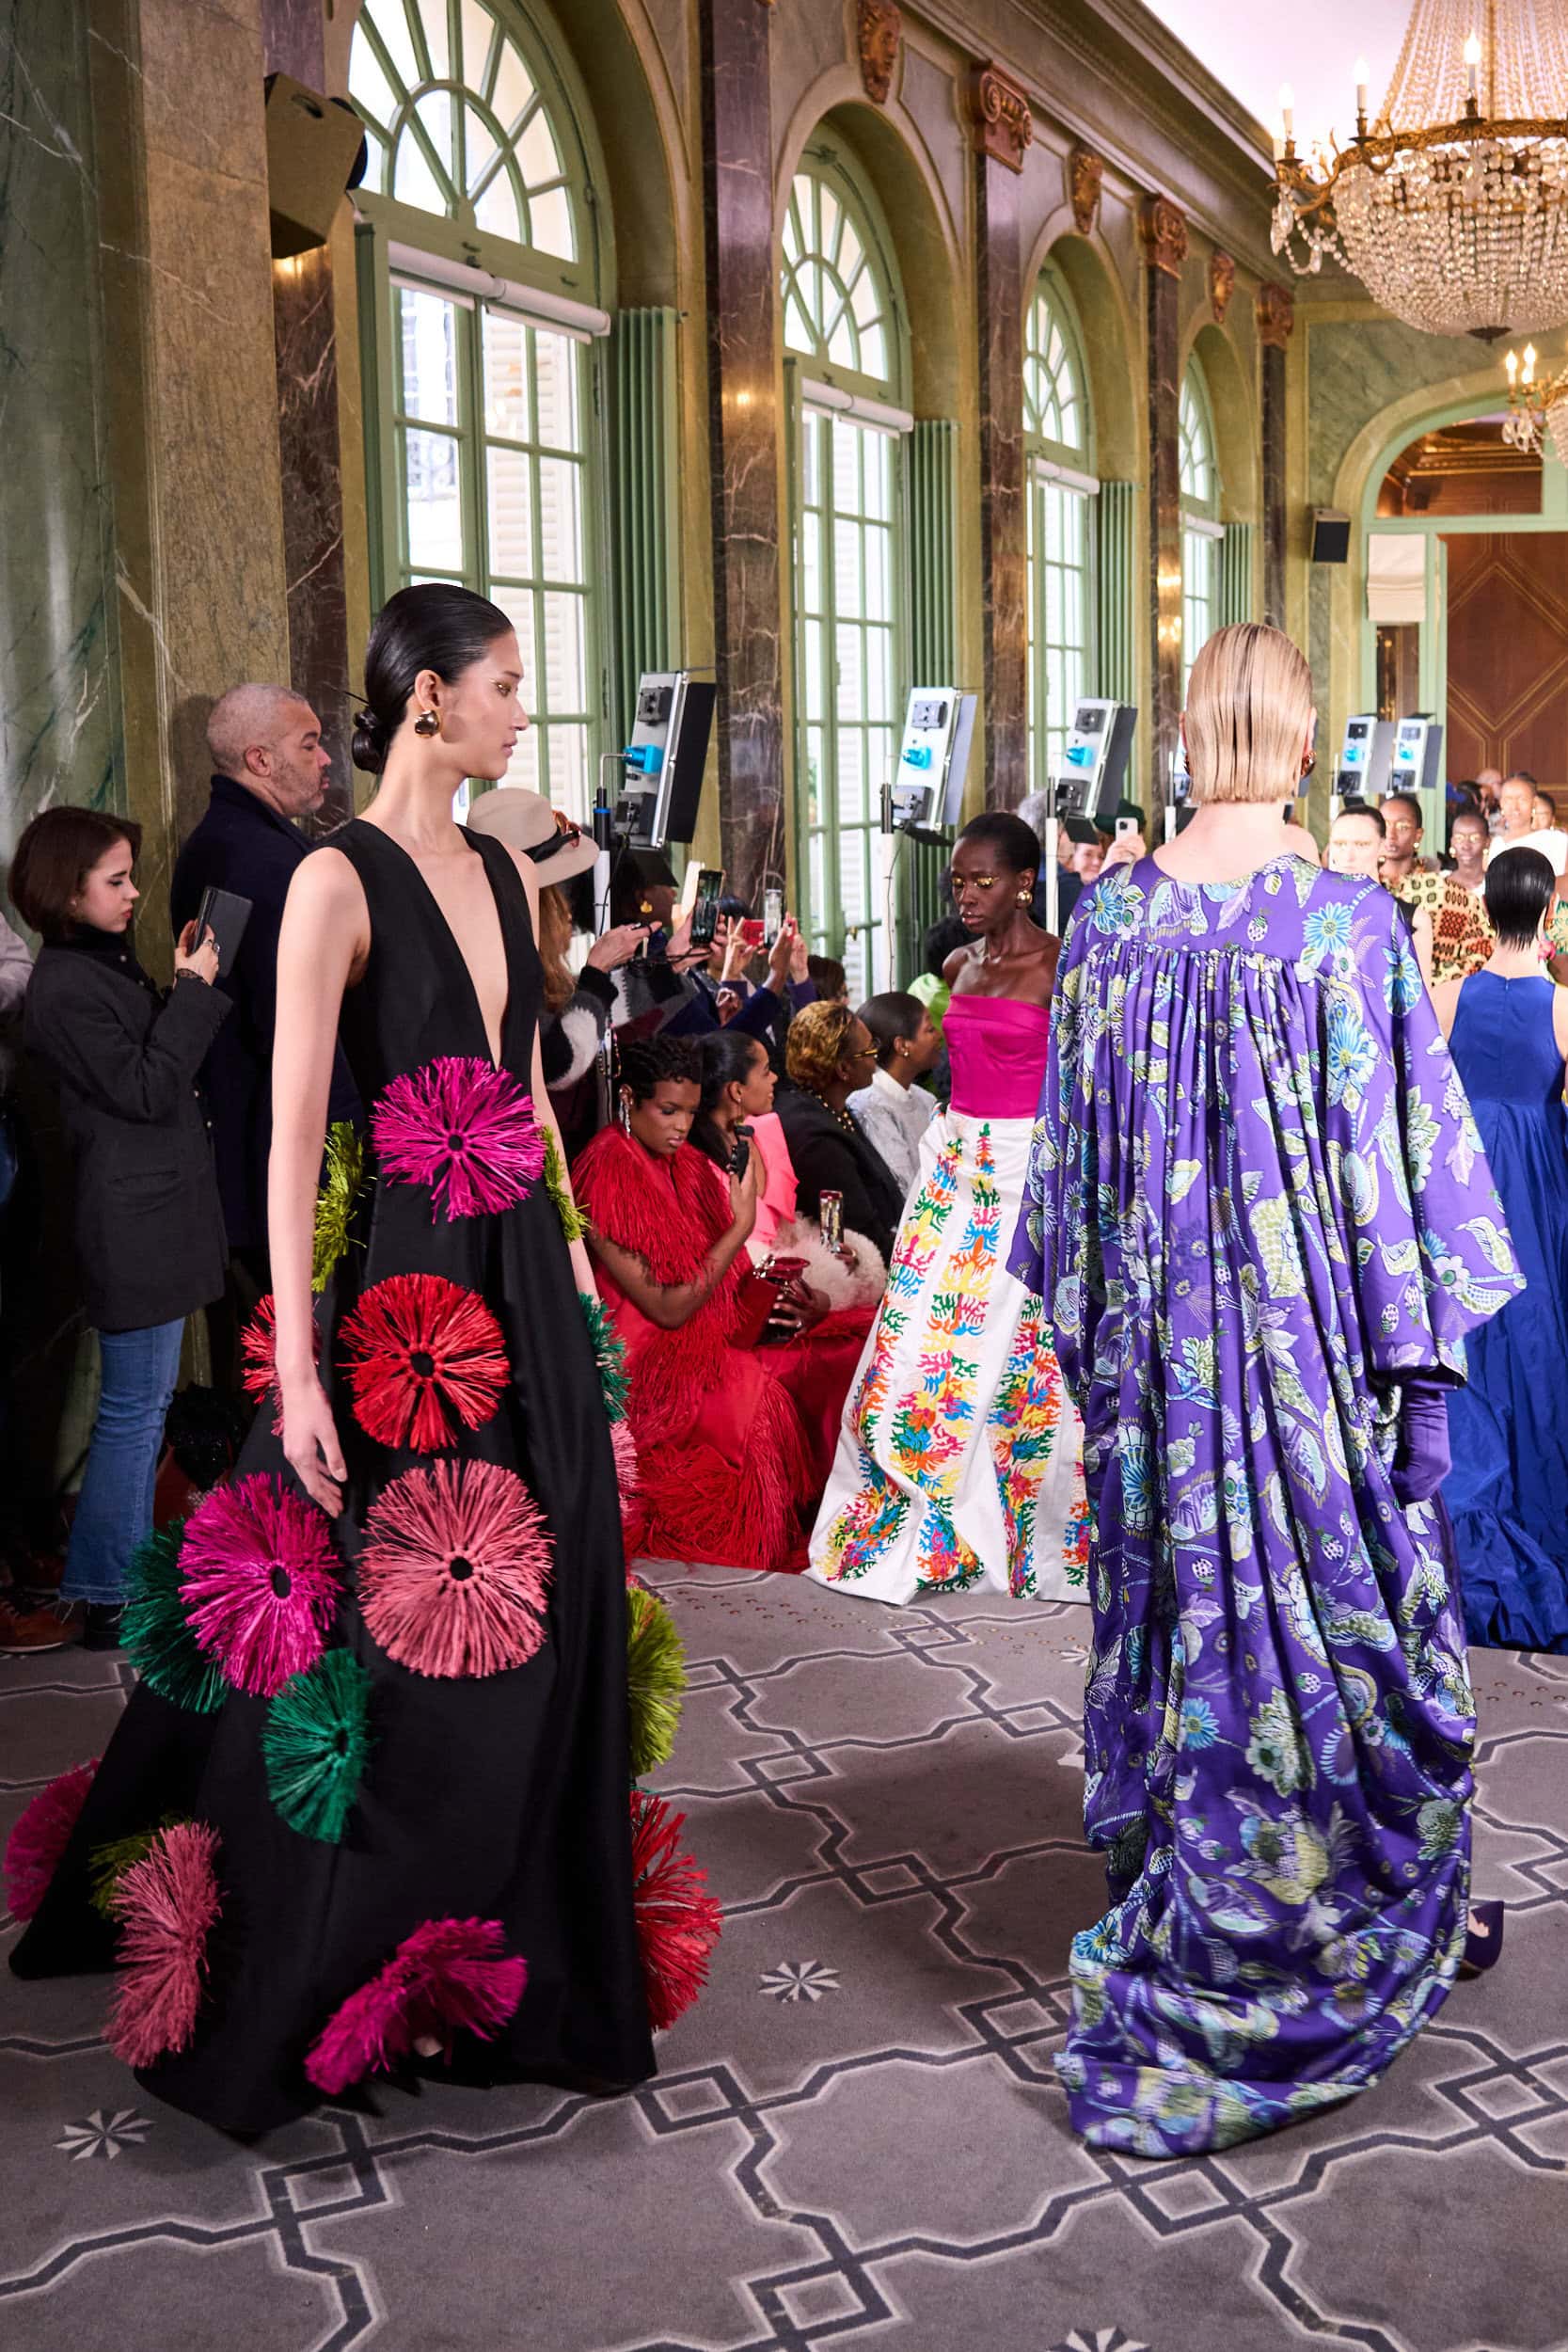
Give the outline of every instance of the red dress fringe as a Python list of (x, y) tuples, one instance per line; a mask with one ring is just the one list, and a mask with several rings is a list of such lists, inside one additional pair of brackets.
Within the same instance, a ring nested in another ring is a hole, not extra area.
[[(641, 1486), (628, 1519), (628, 1549), (684, 1562), (796, 1571), (805, 1566), (804, 1532), (822, 1488), (811, 1444), (773, 1350), (746, 1351), (730, 1345), (747, 1261), (742, 1252), (703, 1307), (678, 1329), (668, 1332), (651, 1324), (599, 1268), (606, 1310), (626, 1347), (630, 1378), (628, 1415), (637, 1448)], [(657, 1282), (673, 1284), (692, 1280), (729, 1223), (728, 1196), (717, 1170), (693, 1146), (686, 1145), (664, 1165), (615, 1127), (595, 1136), (573, 1167), (574, 1192), (597, 1232), (643, 1260)]]

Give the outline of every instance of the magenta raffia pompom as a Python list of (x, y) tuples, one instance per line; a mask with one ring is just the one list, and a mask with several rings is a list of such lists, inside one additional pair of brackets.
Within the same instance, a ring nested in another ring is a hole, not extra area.
[(29, 1921), (39, 1911), (60, 1858), (72, 1834), (97, 1769), (97, 1758), (71, 1768), (48, 1784), (30, 1802), (13, 1826), (5, 1850), (4, 1871), (8, 1905), (14, 1920)]
[(382, 1172), (389, 1182), (426, 1185), (432, 1190), (433, 1211), (453, 1218), (499, 1213), (524, 1200), (538, 1183), (546, 1167), (546, 1143), (531, 1097), (514, 1076), (479, 1057), (443, 1057), (391, 1080), (372, 1108), (370, 1128)]
[(342, 1588), (327, 1521), (321, 1510), (267, 1475), (252, 1474), (213, 1490), (190, 1517), (181, 1552), (182, 1590), (188, 1625), (199, 1647), (215, 1659), (232, 1688), (270, 1699), (291, 1677), (317, 1662)]
[(206, 1975), (208, 1936), (222, 1908), (215, 1875), (216, 1832), (203, 1823), (175, 1823), (159, 1832), (148, 1852), (119, 1874), (111, 1899), (112, 1909), (123, 1925), (117, 1957), (122, 1972), (107, 2034), (110, 2049), (128, 2065), (140, 2068), (186, 2046), (194, 2031)]
[(455, 2032), (467, 2029), (487, 2040), (513, 2015), (521, 2001), (528, 1975), (523, 1958), (504, 1955), (504, 1929), (497, 1920), (450, 1919), (425, 1922), (402, 1942), (391, 1959), (370, 1981), (341, 2004), (308, 2055), (305, 2070), (309, 2080), (325, 2094), (336, 2095), (372, 2073), (384, 2072), (403, 2059), (420, 2040), (438, 2039), (449, 2058)]

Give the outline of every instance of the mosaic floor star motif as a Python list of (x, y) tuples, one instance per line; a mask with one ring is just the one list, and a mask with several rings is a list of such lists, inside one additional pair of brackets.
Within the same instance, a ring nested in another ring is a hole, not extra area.
[(102, 2108), (93, 2111), (83, 2122), (66, 2127), (65, 2136), (55, 2143), (57, 2149), (67, 2152), (76, 2162), (100, 2156), (113, 2160), (125, 2149), (141, 2145), (151, 2129), (151, 2122), (130, 2107), (109, 2113)]
[[(212, 2344), (219, 2310), (223, 2352), (413, 2352), (473, 2344), (554, 2352), (1568, 2352), (1558, 2257), (1568, 2177), (1568, 1659), (1478, 1652), (1477, 1891), (1510, 1905), (1500, 1966), (1456, 1993), (1380, 2086), (1290, 2132), (1209, 2158), (1156, 2164), (1088, 2151), (1071, 2135), (1052, 2063), (1068, 2018), (1069, 1941), (1101, 1908), (1104, 1879), (1081, 1844), (1083, 1609), (971, 1593), (895, 1611), (789, 1579), (656, 1566), (692, 1668), (674, 1758), (659, 1776), (727, 1914), (706, 1997), (658, 2043), (659, 2074), (628, 2098), (602, 2100), (544, 2087), (381, 2089), (243, 2149), (148, 2098), (103, 2047), (107, 1981), (0, 1982), (0, 2344), (96, 2344), (112, 2311), (117, 2352)], [(0, 1661), (0, 1836), (40, 1785), (105, 1744), (129, 1675), (114, 1659), (71, 1653)]]

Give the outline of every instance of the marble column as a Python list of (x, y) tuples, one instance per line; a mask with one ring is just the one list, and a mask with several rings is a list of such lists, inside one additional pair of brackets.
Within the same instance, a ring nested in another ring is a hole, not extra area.
[[(261, 76), (261, 0), (228, 0), (223, 9), (191, 9), (183, 0), (88, 0), (105, 343), (115, 359), (108, 447), (114, 492), (120, 664), (129, 810), (144, 823), (141, 886), (153, 906), (165, 902), (174, 850), (206, 804), (209, 767), (204, 726), (214, 699), (236, 681), (288, 675), (288, 644)], [(159, 932), (144, 926), (144, 952), (156, 961)]]
[(729, 890), (759, 904), (764, 875), (783, 875), (785, 860), (781, 644), (781, 514), (777, 435), (769, 59), (770, 8), (764, 0), (700, 0), (705, 220), (707, 283), (708, 381), (718, 758), (721, 852)]
[(1180, 740), (1183, 668), (1179, 410), (1180, 403), (1180, 276), (1188, 241), (1185, 215), (1164, 197), (1146, 198), (1139, 217), (1146, 270), (1150, 575), (1148, 612), (1150, 638), (1151, 707), (1147, 715), (1151, 768), (1151, 820), (1159, 833)]
[[(289, 681), (316, 711), (333, 761), (328, 794), (317, 822), (324, 831), (353, 813), (351, 653), (348, 642), (344, 565), (335, 289), (330, 245), (273, 262), (273, 321), (277, 389), (290, 660)], [(261, 0), (264, 70), (283, 72), (318, 93), (325, 90), (325, 30), (321, 0)], [(355, 648), (353, 669), (356, 675), (363, 648)]]
[(0, 869), (8, 865), (18, 835), (38, 810), (55, 801), (113, 806), (121, 790), (117, 698), (114, 691), (112, 505), (107, 474), (87, 57), (86, 0), (0, 0), (0, 411), (6, 425), (0, 489)]
[(975, 73), (970, 90), (976, 193), (977, 287), (979, 313), (980, 490), (986, 806), (1015, 808), (1027, 787), (1027, 625), (1026, 488), (1022, 411), (1023, 369), (1020, 177), (1034, 126), (1026, 93), (993, 63)]
[(1286, 628), (1286, 535), (1287, 422), (1286, 350), (1293, 326), (1293, 297), (1287, 288), (1271, 282), (1260, 287), (1256, 301), (1256, 320), (1261, 353), (1261, 424), (1264, 618), (1277, 629)]

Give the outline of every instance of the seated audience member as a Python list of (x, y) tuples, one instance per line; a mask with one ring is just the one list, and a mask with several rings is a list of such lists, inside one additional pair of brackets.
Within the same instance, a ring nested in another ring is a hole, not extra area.
[(1488, 867), (1484, 893), (1497, 944), (1489, 968), (1433, 990), (1433, 1002), (1471, 1108), (1526, 1287), (1466, 1340), (1467, 1381), (1446, 1391), (1449, 1469), (1442, 1490), (1452, 1526), (1466, 1627), (1471, 1644), (1568, 1652), (1568, 1428), (1560, 1406), (1560, 1381), (1568, 1355), (1568, 1130), (1562, 1097), (1568, 1052), (1568, 990), (1554, 986), (1542, 966), (1556, 882), (1549, 860), (1526, 848), (1497, 855)]
[[(735, 1345), (761, 1175), (760, 1158), (750, 1153), (741, 1175), (725, 1175), (689, 1140), (700, 1100), (700, 1057), (694, 1041), (667, 1035), (629, 1041), (622, 1052), (617, 1122), (595, 1136), (572, 1168), (576, 1198), (591, 1222), (587, 1238), (607, 1313), (626, 1349), (629, 1388), (627, 1417), (638, 1453), (638, 1487), (627, 1508), (633, 1548), (657, 1557), (752, 1568), (796, 1569), (804, 1565), (802, 1533), (820, 1491), (800, 1414), (783, 1376), (783, 1354), (768, 1345)], [(774, 1327), (792, 1334), (814, 1310), (801, 1298), (776, 1294)]]
[(924, 1006), (911, 993), (890, 992), (869, 998), (859, 1009), (858, 1018), (866, 1025), (879, 1051), (870, 1084), (850, 1094), (847, 1107), (907, 1194), (918, 1164), (920, 1140), (937, 1107), (936, 1098), (916, 1083), (931, 1070), (942, 1050), (942, 1039)]
[(184, 1319), (223, 1294), (227, 1251), (209, 1126), (196, 1076), (233, 1003), (214, 986), (218, 951), (192, 922), (180, 935), (172, 988), (161, 992), (139, 965), (130, 941), (140, 827), (107, 814), (60, 805), (39, 816), (23, 834), (10, 871), (10, 894), (21, 914), (44, 939), (24, 1006), (24, 1042), (53, 1074), (74, 1159), (74, 1224), (87, 1319), (100, 1335), (102, 1379), (98, 1409), (71, 1535), (60, 1598), (84, 1607), (84, 1640), (89, 1648), (117, 1647), (127, 1570), (135, 1549), (151, 1532), (155, 1473), (179, 1366)]
[(1503, 783), (1498, 797), (1500, 823), (1490, 846), (1489, 859), (1510, 849), (1527, 847), (1536, 849), (1547, 857), (1560, 884), (1568, 871), (1568, 834), (1553, 824), (1543, 827), (1537, 823), (1537, 803), (1541, 796), (1534, 777), (1522, 771), (1515, 771)]
[(1398, 792), (1386, 796), (1381, 805), (1386, 832), (1379, 873), (1386, 887), (1406, 907), (1425, 914), (1431, 930), (1430, 960), (1421, 954), (1421, 941), (1417, 939), (1418, 955), (1431, 985), (1461, 978), (1483, 966), (1493, 947), (1489, 930), (1473, 897), (1455, 877), (1429, 867), (1419, 855), (1424, 818), (1419, 801), (1412, 794)]
[(778, 1108), (797, 1176), (799, 1207), (805, 1214), (818, 1218), (822, 1192), (832, 1189), (842, 1195), (844, 1226), (866, 1236), (886, 1263), (902, 1211), (903, 1187), (847, 1109), (849, 1095), (869, 1083), (879, 1051), (868, 1028), (844, 1003), (818, 1003), (807, 1008), (791, 1025), (785, 1055), (790, 1089), (779, 1096)]
[(784, 1038), (794, 1013), (816, 999), (816, 991), (809, 977), (805, 944), (793, 915), (786, 915), (766, 957), (766, 977), (754, 986), (742, 976), (750, 953), (736, 921), (720, 914), (706, 968), (693, 972), (693, 1001), (669, 1023), (672, 1034), (699, 1036), (731, 1025), (762, 1040), (776, 1063), (782, 1063)]
[[(271, 1066), (277, 1005), (277, 965), (280, 927), (290, 882), (310, 847), (297, 824), (323, 805), (330, 764), (314, 710), (289, 688), (250, 683), (231, 689), (214, 707), (206, 728), (213, 769), (208, 807), (180, 850), (170, 892), (171, 922), (179, 934), (196, 918), (206, 888), (216, 887), (251, 902), (238, 953), (217, 987), (235, 1010), (216, 1032), (202, 1076), (212, 1121), (214, 1160), (230, 1261), (223, 1311), (209, 1315), (215, 1377), (221, 1387), (239, 1388), (239, 1333), (271, 1283), (267, 1229), (267, 1184), (272, 1128)], [(362, 1112), (341, 1048), (334, 1055), (328, 1120), (362, 1124)]]
[(815, 988), (817, 1000), (827, 1003), (848, 1004), (848, 985), (845, 967), (839, 959), (812, 953), (807, 959), (807, 974)]
[(768, 1363), (795, 1398), (813, 1455), (818, 1495), (831, 1469), (847, 1391), (885, 1283), (885, 1269), (869, 1241), (847, 1229), (837, 1250), (829, 1249), (816, 1220), (796, 1215), (796, 1179), (781, 1123), (771, 1109), (776, 1077), (758, 1041), (726, 1031), (701, 1040), (701, 1098), (689, 1140), (726, 1176), (737, 1169), (740, 1145), (760, 1158), (758, 1213), (747, 1251), (756, 1265), (795, 1262), (800, 1269), (788, 1284), (787, 1296), (801, 1311), (795, 1336), (769, 1344)]

